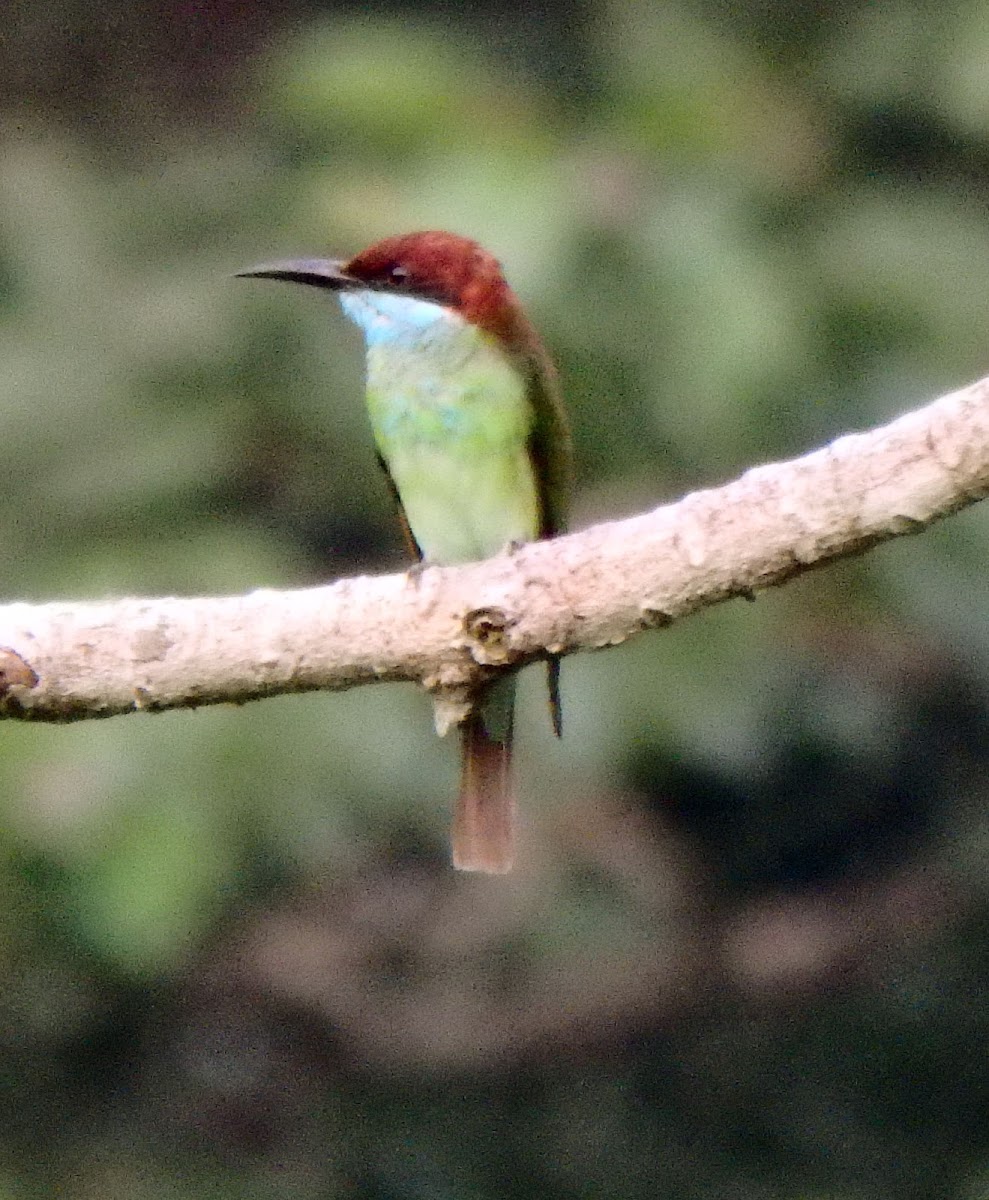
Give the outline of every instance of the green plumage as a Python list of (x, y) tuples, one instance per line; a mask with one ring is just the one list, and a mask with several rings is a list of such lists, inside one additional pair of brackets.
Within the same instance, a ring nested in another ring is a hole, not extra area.
[(408, 524), (424, 559), (441, 565), (486, 559), (513, 544), (539, 537), (541, 519), (538, 489), (529, 447), (534, 421), (525, 380), (490, 335), (453, 317), (443, 316), (418, 339), (381, 340), (368, 349), (367, 404), (376, 444), (399, 494)]

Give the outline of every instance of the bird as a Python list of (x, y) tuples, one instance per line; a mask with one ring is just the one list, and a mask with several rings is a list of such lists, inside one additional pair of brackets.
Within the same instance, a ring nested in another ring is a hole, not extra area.
[[(446, 231), (429, 230), (386, 237), (349, 259), (295, 259), (251, 267), (238, 276), (306, 284), (335, 293), (345, 314), (363, 332), (366, 355), (366, 402), (378, 459), (385, 472), (411, 553), (421, 564), (452, 565), (485, 559), (523, 543), (554, 536), (563, 530), (572, 472), (571, 440), (555, 367), (495, 256), (473, 239)], [(453, 866), (461, 870), (500, 874), (512, 869), (515, 847), (515, 796), (511, 768), (516, 674), (508, 671), (484, 686), (461, 725), (461, 773), (451, 832)], [(558, 657), (548, 657), (550, 707), (554, 733), (562, 734)]]

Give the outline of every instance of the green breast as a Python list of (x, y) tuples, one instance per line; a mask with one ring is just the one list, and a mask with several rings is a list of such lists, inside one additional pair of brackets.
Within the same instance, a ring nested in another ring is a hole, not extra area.
[(439, 330), (435, 326), (415, 345), (385, 341), (371, 346), (368, 352), (368, 407), (375, 440), (399, 493), (412, 532), (426, 560), (448, 564), (474, 560), (494, 555), (511, 542), (533, 540), (540, 532), (539, 490), (528, 448), (534, 416), (523, 376), (489, 334), (459, 321)]

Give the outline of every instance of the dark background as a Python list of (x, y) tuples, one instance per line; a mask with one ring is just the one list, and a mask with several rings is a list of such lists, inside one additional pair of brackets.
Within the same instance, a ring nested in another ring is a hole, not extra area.
[[(920, 536), (604, 653), (565, 662), (566, 739), (553, 743), (537, 672), (524, 678), (518, 770), (525, 821), (520, 868), (504, 881), (458, 876), (447, 867), (446, 833), (456, 747), (433, 738), (427, 699), (402, 686), (60, 728), (5, 725), (0, 779), (0, 1200), (55, 1195), (103, 1200), (625, 1198), (685, 1200), (979, 1200), (989, 1194), (986, 812), (989, 521), (979, 506)], [(281, 255), (354, 252), (385, 233), (442, 226), (477, 237), (497, 253), (560, 364), (581, 464), (573, 525), (634, 512), (890, 418), (989, 370), (989, 9), (982, 3), (661, 3), (354, 5), (7, 1), (0, 33), (0, 569), (6, 598), (35, 601), (295, 586), (402, 565), (401, 542), (365, 428), (359, 336), (321, 296), (231, 279), (234, 270)]]

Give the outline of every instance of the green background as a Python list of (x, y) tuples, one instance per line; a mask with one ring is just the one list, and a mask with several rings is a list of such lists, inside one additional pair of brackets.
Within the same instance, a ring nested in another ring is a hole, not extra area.
[[(979, 1200), (989, 1194), (986, 823), (989, 521), (977, 506), (925, 534), (609, 651), (564, 663), (565, 740), (552, 740), (538, 671), (523, 678), (518, 773), (524, 824), (520, 869), (504, 881), (454, 875), (445, 861), (456, 746), (433, 738), (427, 699), (401, 685), (63, 727), (4, 725), (0, 774), (0, 1197), (460, 1200), (530, 1196), (702, 1200)], [(580, 463), (572, 525), (630, 514), (886, 420), (989, 371), (989, 11), (983, 3), (640, 3), (417, 5), (11, 3), (0, 33), (0, 575), (10, 601), (289, 588), (403, 565), (401, 541), (365, 427), (359, 337), (324, 296), (230, 278), (237, 269), (285, 255), (350, 254), (389, 232), (445, 227), (477, 238), (496, 252), (560, 366)]]

